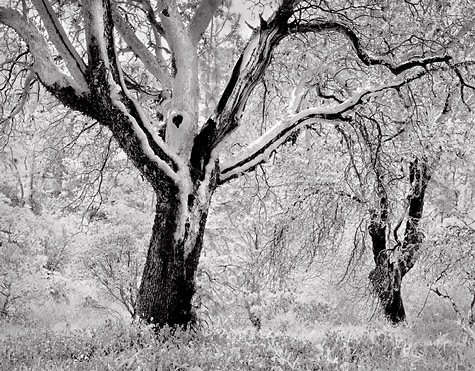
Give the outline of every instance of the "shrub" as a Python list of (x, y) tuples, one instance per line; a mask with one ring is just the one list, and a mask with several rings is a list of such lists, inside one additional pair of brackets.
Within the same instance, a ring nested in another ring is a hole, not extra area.
[(33, 331), (15, 338), (10, 337), (0, 342), (1, 360), (0, 368), (7, 370), (30, 370), (37, 371), (46, 369), (61, 370), (260, 370), (455, 370), (472, 370), (475, 365), (475, 354), (472, 344), (465, 341), (453, 342), (412, 340), (397, 330), (366, 331), (357, 336), (344, 331), (333, 331), (326, 333), (318, 343), (291, 337), (252, 331), (235, 332), (199, 331), (195, 332), (166, 329), (156, 332), (149, 327), (136, 324), (129, 325), (109, 322), (96, 329), (55, 333), (44, 331)]

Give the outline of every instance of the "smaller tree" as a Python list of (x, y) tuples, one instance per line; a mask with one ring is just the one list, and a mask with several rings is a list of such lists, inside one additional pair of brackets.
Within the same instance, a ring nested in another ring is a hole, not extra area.
[[(399, 241), (398, 231), (403, 219), (398, 222), (393, 230), (395, 244), (390, 247), (388, 235), (391, 231), (388, 220), (389, 214), (389, 207), (388, 196), (382, 183), (378, 181), (379, 205), (379, 210), (372, 210), (368, 230), (371, 237), (375, 267), (369, 274), (370, 281), (382, 305), (385, 314), (394, 324), (405, 320), (406, 315), (401, 294), (402, 279), (415, 264), (423, 239), (423, 234), (420, 228), (420, 224), (423, 213), (426, 189), (431, 177), (429, 167), (425, 160), (416, 159), (409, 164), (409, 176), (410, 188), (407, 194), (407, 217), (403, 240)], [(376, 174), (376, 179), (382, 179), (380, 174)]]

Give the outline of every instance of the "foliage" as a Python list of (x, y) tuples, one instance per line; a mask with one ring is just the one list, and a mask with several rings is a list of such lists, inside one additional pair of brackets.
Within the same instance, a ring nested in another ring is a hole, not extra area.
[(459, 321), (463, 326), (467, 326), (468, 332), (475, 323), (475, 254), (474, 243), (475, 231), (469, 226), (453, 220), (445, 222), (447, 226), (439, 228), (428, 242), (429, 247), (425, 252), (421, 269), (424, 278), (431, 291), (443, 300), (447, 300), (451, 305), (457, 316)]
[(389, 329), (365, 331), (358, 335), (349, 335), (348, 330), (326, 332), (317, 341), (293, 338), (282, 335), (257, 333), (253, 331), (239, 332), (202, 331), (194, 332), (172, 331), (167, 327), (155, 333), (150, 327), (120, 324), (110, 322), (99, 328), (72, 332), (54, 333), (46, 331), (30, 332), (18, 337), (10, 337), (0, 342), (0, 367), (11, 371), (28, 369), (34, 371), (47, 369), (56, 370), (244, 370), (368, 370), (372, 369), (415, 370), (471, 370), (475, 365), (475, 356), (472, 344), (463, 339), (455, 341), (426, 341), (412, 337), (406, 333)]
[(88, 272), (108, 297), (122, 304), (131, 315), (135, 315), (135, 307), (138, 290), (146, 254), (145, 246), (150, 238), (150, 225), (152, 221), (149, 214), (121, 203), (101, 208), (101, 219), (94, 222), (89, 229), (87, 242), (82, 257), (83, 262)]
[(68, 263), (70, 256), (71, 248), (74, 243), (74, 235), (66, 217), (60, 221), (53, 215), (36, 216), (29, 208), (12, 207), (2, 201), (0, 203), (0, 314), (3, 318), (24, 316), (32, 302), (47, 298), (50, 294), (54, 297), (60, 294), (53, 279), (48, 279), (53, 273), (62, 271)]

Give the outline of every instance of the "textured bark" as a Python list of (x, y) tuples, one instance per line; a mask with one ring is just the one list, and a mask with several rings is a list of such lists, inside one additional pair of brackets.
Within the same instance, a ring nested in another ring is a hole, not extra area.
[(203, 238), (208, 209), (204, 207), (197, 210), (194, 216), (198, 223), (187, 223), (185, 232), (183, 237), (177, 239), (178, 218), (177, 211), (181, 209), (177, 189), (173, 185), (157, 194), (156, 212), (150, 244), (139, 291), (136, 313), (140, 318), (159, 327), (166, 325), (187, 327), (194, 324), (196, 317), (191, 303), (195, 292), (195, 277), (203, 243)]
[(402, 275), (398, 265), (389, 262), (389, 259), (385, 259), (382, 263), (377, 265), (370, 273), (369, 278), (374, 290), (377, 295), (383, 310), (383, 312), (386, 317), (391, 323), (396, 324), (404, 321), (406, 317), (401, 291)]
[(372, 242), (375, 267), (369, 274), (369, 279), (381, 304), (384, 314), (394, 325), (404, 321), (406, 317), (401, 291), (402, 281), (404, 277), (414, 265), (417, 259), (417, 254), (423, 241), (423, 235), (419, 227), (423, 212), (425, 192), (430, 178), (428, 166), (425, 161), (415, 159), (410, 165), (409, 179), (411, 188), (408, 198), (408, 216), (402, 244), (397, 241), (393, 249), (389, 249), (387, 238), (387, 216), (388, 207), (386, 194), (380, 191), (380, 212), (372, 211), (369, 227), (369, 232)]
[(369, 278), (375, 292), (379, 300), (385, 315), (391, 322), (396, 324), (405, 320), (405, 312), (401, 294), (401, 287), (402, 277), (397, 262), (391, 262), (391, 257), (387, 249), (387, 229), (388, 207), (386, 194), (380, 188), (380, 212), (372, 211), (369, 228), (369, 232), (372, 242), (373, 255), (376, 267), (369, 273)]

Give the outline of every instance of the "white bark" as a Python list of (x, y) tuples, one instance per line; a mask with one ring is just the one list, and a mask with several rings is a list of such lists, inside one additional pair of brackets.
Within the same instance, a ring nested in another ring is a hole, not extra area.
[(201, 0), (201, 1), (188, 27), (188, 29), (191, 39), (192, 43), (196, 46), (201, 39), (204, 32), (205, 32), (218, 8), (222, 4), (223, 0)]
[(104, 17), (105, 10), (102, 5), (102, 1), (92, 0), (82, 0), (82, 5), (85, 31), (88, 55), (88, 59), (89, 67), (96, 68), (94, 64), (103, 63), (106, 68), (109, 67), (109, 59), (107, 53), (107, 46), (104, 38), (105, 34), (105, 26), (103, 17)]
[[(420, 74), (416, 74), (412, 77), (406, 79), (402, 78), (398, 78), (390, 82), (371, 88), (361, 90), (357, 93), (342, 103), (331, 107), (314, 107), (303, 110), (290, 116), (285, 120), (275, 125), (264, 133), (264, 134), (246, 147), (235, 156), (222, 162), (220, 182), (224, 182), (239, 175), (244, 172), (248, 171), (260, 163), (265, 162), (273, 151), (277, 149), (290, 135), (304, 126), (318, 123), (322, 123), (334, 125), (339, 122), (337, 119), (329, 120), (324, 118), (328, 116), (337, 116), (361, 104), (364, 98), (377, 94), (385, 90), (401, 86), (407, 83)], [(299, 100), (293, 103), (295, 105)]]
[(57, 17), (55, 12), (50, 3), (49, 0), (32, 0), (32, 2), (39, 14), (50, 39), (65, 62), (68, 69), (74, 79), (84, 90), (87, 89), (87, 84), (85, 78), (86, 66), (82, 58), (73, 46), (60, 22)]
[(77, 96), (88, 94), (88, 88), (81, 84), (71, 77), (62, 72), (56, 65), (53, 60), (49, 47), (40, 31), (30, 22), (23, 17), (22, 14), (15, 10), (0, 6), (0, 22), (14, 29), (27, 44), (35, 60), (33, 67), (33, 71), (38, 75), (42, 83), (47, 86), (52, 87), (72, 89)]
[(199, 63), (196, 49), (192, 42), (187, 29), (183, 23), (174, 3), (171, 0), (165, 15), (163, 11), (160, 16), (161, 21), (166, 33), (168, 43), (171, 49), (176, 68), (176, 74), (173, 84), (173, 88), (172, 109), (168, 116), (167, 123), (167, 142), (174, 151), (180, 155), (185, 161), (189, 161), (194, 138), (198, 132), (199, 92), (198, 67)]
[(111, 4), (112, 8), (112, 14), (114, 21), (114, 25), (126, 43), (142, 62), (146, 70), (152, 74), (160, 83), (163, 89), (169, 85), (165, 82), (170, 79), (166, 66), (161, 65), (160, 61), (139, 39), (132, 28), (120, 14), (115, 4)]

